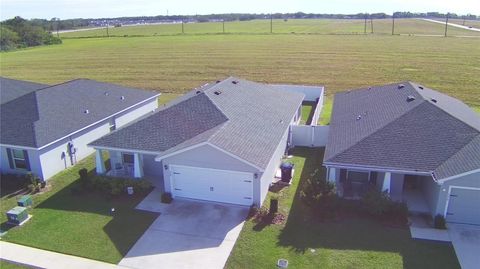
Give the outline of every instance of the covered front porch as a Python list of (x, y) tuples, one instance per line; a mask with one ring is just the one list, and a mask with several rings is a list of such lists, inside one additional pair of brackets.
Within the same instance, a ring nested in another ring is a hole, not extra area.
[[(96, 149), (96, 174), (105, 175), (113, 177), (136, 178), (143, 178), (148, 179), (152, 182), (154, 186), (158, 186), (162, 184), (163, 180), (163, 169), (162, 162), (155, 162), (155, 154), (146, 154), (134, 152), (128, 152), (117, 150), (112, 150)], [(109, 155), (110, 167), (111, 167), (108, 171), (105, 166), (105, 159)]]
[(328, 180), (335, 184), (339, 196), (348, 199), (361, 199), (369, 189), (374, 188), (388, 194), (393, 201), (405, 202), (410, 212), (419, 213), (432, 213), (428, 202), (429, 192), (427, 183), (434, 180), (431, 177), (423, 175), (418, 175), (403, 173), (396, 173), (381, 171), (373, 171), (353, 169), (328, 167)]

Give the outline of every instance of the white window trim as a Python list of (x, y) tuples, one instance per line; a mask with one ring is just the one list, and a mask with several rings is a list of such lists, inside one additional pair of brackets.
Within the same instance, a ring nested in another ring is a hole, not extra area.
[(347, 168), (347, 173), (346, 177), (347, 181), (349, 178), (349, 173), (352, 172), (362, 173), (366, 173), (368, 174), (367, 181), (370, 182), (371, 171), (364, 170), (348, 169)]
[[(15, 161), (17, 160), (22, 161), (26, 164), (24, 165), (27, 166), (27, 158), (28, 154), (28, 152), (26, 157), (22, 149), (13, 149), (12, 147), (11, 152), (11, 156), (13, 165), (15, 170), (28, 171), (28, 167), (22, 168), (17, 166)], [(23, 155), (23, 159), (15, 157), (15, 151), (21, 151), (24, 156)]]

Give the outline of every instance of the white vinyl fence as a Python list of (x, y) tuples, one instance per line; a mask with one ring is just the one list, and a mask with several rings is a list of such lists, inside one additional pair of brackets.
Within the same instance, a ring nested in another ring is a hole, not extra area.
[(326, 144), (329, 130), (329, 126), (307, 125), (293, 125), (292, 128), (292, 142), (293, 146), (319, 147), (324, 147)]

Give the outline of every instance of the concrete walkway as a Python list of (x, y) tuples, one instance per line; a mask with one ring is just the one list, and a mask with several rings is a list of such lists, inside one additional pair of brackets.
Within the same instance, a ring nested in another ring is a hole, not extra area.
[(408, 217), (411, 223), (409, 227), (412, 239), (417, 239), (437, 241), (444, 242), (450, 242), (451, 240), (448, 231), (446, 230), (437, 229), (433, 228), (431, 224), (426, 221), (423, 216), (416, 215)]
[(0, 259), (16, 263), (27, 265), (38, 268), (65, 269), (65, 268), (74, 269), (99, 269), (126, 268), (116, 265), (107, 263), (84, 258), (58, 253), (34, 248), (16, 244), (0, 241)]

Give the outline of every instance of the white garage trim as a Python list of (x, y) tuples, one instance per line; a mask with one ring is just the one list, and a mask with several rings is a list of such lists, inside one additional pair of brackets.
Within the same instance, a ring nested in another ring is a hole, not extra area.
[(445, 219), (447, 218), (447, 214), (448, 208), (450, 201), (451, 193), (453, 188), (461, 189), (474, 190), (480, 191), (480, 188), (471, 187), (457, 186), (451, 185), (448, 190), (447, 197), (446, 201), (443, 215)]
[[(170, 190), (173, 197), (179, 197), (234, 204), (249, 206), (253, 203), (253, 191), (254, 177), (252, 173), (230, 170), (215, 169), (209, 168), (170, 164)], [(193, 175), (188, 176), (188, 173), (193, 174), (198, 173), (198, 179), (194, 178)], [(182, 172), (187, 175), (181, 176)]]

